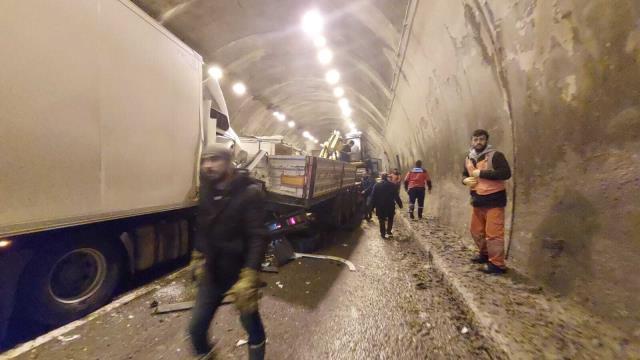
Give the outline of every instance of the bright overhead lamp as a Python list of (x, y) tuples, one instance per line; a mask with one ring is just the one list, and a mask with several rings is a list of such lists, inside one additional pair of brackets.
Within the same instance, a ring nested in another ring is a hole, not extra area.
[(221, 68), (218, 66), (215, 65), (210, 67), (209, 66), (208, 73), (212, 78), (216, 80), (220, 80), (223, 76), (223, 72)]
[(276, 111), (272, 113), (274, 117), (275, 117), (279, 120), (277, 121), (283, 121), (286, 119), (286, 115), (278, 111)]
[(326, 46), (327, 42), (326, 38), (324, 36), (320, 35), (319, 35), (315, 37), (314, 37), (313, 41), (315, 46), (318, 48), (323, 48)]
[(340, 98), (344, 96), (345, 92), (343, 88), (341, 87), (337, 87), (333, 89), (333, 95), (338, 98)]
[(324, 25), (324, 20), (322, 16), (319, 11), (314, 9), (306, 12), (303, 16), (302, 21), (302, 28), (304, 32), (310, 35), (317, 35), (321, 33), (323, 29)]
[(315, 139), (313, 140), (315, 144), (318, 144), (319, 142), (319, 140)]
[(245, 85), (243, 83), (239, 82), (236, 82), (232, 87), (233, 92), (237, 95), (243, 95), (245, 94), (247, 90)]
[(295, 127), (295, 122), (293, 121), (289, 121), (287, 125), (288, 125), (289, 128), (291, 128)]
[(344, 98), (340, 98), (338, 101), (338, 104), (340, 108), (347, 108), (349, 107), (349, 103), (348, 99)]
[(347, 117), (351, 116), (352, 112), (352, 109), (349, 107), (342, 107), (341, 110), (343, 116)]
[(333, 53), (330, 49), (326, 48), (322, 48), (318, 53), (318, 61), (323, 65), (325, 65), (330, 64), (333, 58)]
[(303, 133), (303, 137), (308, 138), (312, 137), (311, 136), (309, 132), (308, 131), (304, 131)]
[(340, 78), (340, 74), (337, 70), (333, 69), (330, 69), (325, 75), (325, 80), (330, 84), (335, 84), (339, 82)]

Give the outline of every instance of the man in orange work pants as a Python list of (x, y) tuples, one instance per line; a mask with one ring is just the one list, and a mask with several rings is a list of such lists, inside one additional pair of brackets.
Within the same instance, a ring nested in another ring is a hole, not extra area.
[(473, 209), (470, 228), (472, 236), (480, 253), (470, 261), (487, 265), (482, 271), (489, 274), (501, 274), (507, 271), (504, 256), (504, 222), (505, 214), (504, 209), (507, 202), (506, 187), (505, 183), (511, 176), (511, 171), (508, 163), (504, 155), (488, 145), (489, 135), (486, 130), (475, 130), (472, 136), (472, 146), (465, 160), (463, 184), (469, 187)]

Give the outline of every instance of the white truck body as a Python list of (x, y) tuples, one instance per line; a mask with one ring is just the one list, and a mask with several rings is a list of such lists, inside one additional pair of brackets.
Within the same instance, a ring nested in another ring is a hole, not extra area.
[(130, 2), (122, 0), (53, 1), (47, 0), (2, 0), (0, 6), (0, 108), (0, 237), (48, 229), (192, 206), (196, 198), (198, 152), (201, 144), (202, 58)]

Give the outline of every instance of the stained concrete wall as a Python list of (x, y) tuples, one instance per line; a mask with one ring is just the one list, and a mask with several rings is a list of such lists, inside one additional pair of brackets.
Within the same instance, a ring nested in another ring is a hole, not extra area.
[(513, 226), (508, 265), (533, 277), (559, 293), (573, 298), (595, 313), (609, 319), (626, 330), (636, 330), (640, 321), (640, 202), (640, 2), (631, 0), (519, 0), (420, 0), (412, 2), (402, 70), (385, 130), (386, 150), (392, 160), (397, 153), (405, 167), (420, 157), (434, 178), (435, 191), (428, 201), (428, 210), (466, 235), (470, 210), (467, 191), (460, 183), (463, 158), (467, 151), (471, 130), (485, 127), (491, 134), (491, 143), (506, 154), (514, 170), (514, 177), (510, 184), (510, 213), (508, 226)]

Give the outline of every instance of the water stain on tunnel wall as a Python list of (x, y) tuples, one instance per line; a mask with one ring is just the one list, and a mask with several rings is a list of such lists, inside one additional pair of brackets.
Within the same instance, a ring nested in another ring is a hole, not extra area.
[(486, 128), (491, 134), (491, 142), (505, 154), (515, 169), (510, 198), (514, 203), (510, 257), (510, 266), (544, 283), (552, 290), (571, 297), (592, 311), (628, 331), (635, 331), (640, 321), (640, 277), (628, 275), (637, 273), (640, 251), (640, 129), (640, 3), (631, 0), (543, 1), (466, 0), (462, 1), (418, 1), (407, 50), (385, 133), (387, 153), (399, 156), (406, 168), (416, 158), (422, 158), (434, 179), (435, 191), (428, 201), (428, 210), (466, 235), (470, 210), (467, 191), (460, 183), (463, 160), (473, 128)]

